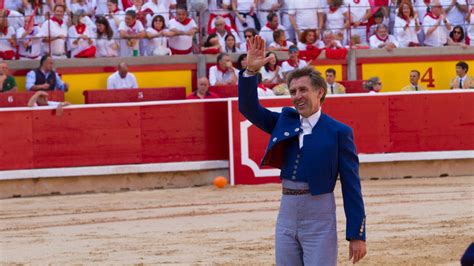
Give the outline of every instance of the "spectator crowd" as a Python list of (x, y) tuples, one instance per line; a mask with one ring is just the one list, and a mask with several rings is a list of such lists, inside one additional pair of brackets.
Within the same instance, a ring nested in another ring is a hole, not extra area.
[(50, 54), (55, 58), (72, 58), (144, 56), (202, 53), (244, 53), (246, 49), (245, 40), (251, 36), (259, 35), (265, 39), (269, 51), (288, 51), (293, 44), (301, 51), (320, 49), (362, 48), (385, 49), (424, 46), (438, 47), (443, 46), (457, 46), (466, 47), (474, 44), (474, 4), (466, 0), (377, 0), (373, 1), (363, 0), (208, 0), (206, 9), (197, 11), (195, 5), (174, 0), (8, 0), (0, 11), (0, 58), (7, 60), (22, 59), (39, 59), (42, 55)]

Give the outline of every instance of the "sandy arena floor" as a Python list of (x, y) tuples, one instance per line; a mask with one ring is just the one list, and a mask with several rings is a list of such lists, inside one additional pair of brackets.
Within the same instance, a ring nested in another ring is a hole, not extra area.
[[(269, 185), (228, 187), (223, 189), (208, 187), (100, 194), (23, 198), (0, 200), (0, 263), (55, 264), (178, 264), (183, 265), (210, 264), (233, 265), (272, 265), (274, 261), (274, 229), (280, 194), (280, 186), (276, 184)], [(366, 181), (362, 183), (366, 202), (368, 239), (368, 256), (363, 260), (362, 265), (425, 265), (442, 264), (459, 265), (459, 258), (469, 243), (474, 240), (474, 177), (448, 177), (440, 178)], [(345, 218), (343, 214), (341, 193), (339, 186), (336, 190), (338, 210), (339, 264), (348, 264), (347, 243), (344, 239)]]

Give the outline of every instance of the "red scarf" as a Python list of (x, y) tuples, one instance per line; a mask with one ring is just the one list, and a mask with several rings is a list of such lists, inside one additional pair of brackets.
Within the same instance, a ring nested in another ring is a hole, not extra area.
[(61, 26), (62, 26), (63, 22), (63, 20), (61, 20), (57, 19), (54, 15), (51, 20), (57, 23)]
[(436, 20), (440, 19), (439, 18), (439, 16), (435, 16), (432, 12), (429, 12), (425, 15), (428, 16)]
[(270, 23), (267, 22), (265, 26), (273, 30), (274, 31), (278, 29), (278, 25), (275, 27), (271, 27)]
[(4, 28), (0, 31), (3, 35), (7, 35), (8, 33), (8, 27), (2, 27)]
[(137, 20), (134, 20), (131, 25), (128, 26), (129, 25), (127, 25), (129, 28), (133, 28), (136, 24)]
[(299, 60), (295, 63), (292, 62), (291, 59), (288, 59), (287, 62), (289, 65), (295, 68), (297, 68), (299, 65)]
[[(359, 4), (360, 2), (360, 0), (353, 0), (353, 1), (355, 4)], [(430, 0), (428, 0), (428, 1), (429, 1)]]
[(268, 67), (268, 71), (269, 70), (273, 72), (275, 71), (276, 67), (276, 65), (274, 66), (269, 65)]
[(189, 18), (187, 18), (182, 22), (176, 19), (176, 21), (185, 26), (189, 24), (191, 21), (191, 19)]
[(268, 89), (261, 83), (259, 83), (258, 86), (258, 88), (261, 88), (262, 90), (267, 91)]
[(280, 48), (287, 48), (287, 42), (285, 39), (280, 46), (282, 47)]
[(217, 64), (216, 66), (218, 71), (222, 72), (223, 74), (227, 72), (229, 69), (225, 70), (223, 69)]
[(133, 5), (133, 3), (129, 0), (122, 0), (123, 10), (125, 10)]
[(331, 13), (333, 13), (337, 11), (339, 7), (331, 7), (330, 5), (329, 9)]
[(113, 12), (115, 14), (119, 12), (120, 10), (117, 6), (116, 7)]
[(375, 34), (376, 38), (381, 41), (386, 42), (388, 40), (389, 36), (388, 34), (385, 38), (381, 38), (378, 34)]
[(316, 46), (312, 44), (308, 44), (307, 46), (306, 44), (306, 50), (308, 51), (315, 50), (318, 48)]
[(77, 32), (77, 33), (82, 35), (85, 32), (86, 26), (85, 24), (77, 24), (75, 27), (75, 28)]

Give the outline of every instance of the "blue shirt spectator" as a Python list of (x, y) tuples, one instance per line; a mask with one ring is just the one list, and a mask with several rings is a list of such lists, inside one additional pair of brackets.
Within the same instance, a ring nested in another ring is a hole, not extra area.
[(47, 91), (51, 91), (55, 90), (68, 91), (68, 84), (63, 82), (57, 73), (53, 69), (53, 60), (51, 56), (46, 55), (41, 58), (40, 63), (40, 67), (27, 73), (26, 80), (26, 89), (29, 91), (40, 91), (38, 90)]

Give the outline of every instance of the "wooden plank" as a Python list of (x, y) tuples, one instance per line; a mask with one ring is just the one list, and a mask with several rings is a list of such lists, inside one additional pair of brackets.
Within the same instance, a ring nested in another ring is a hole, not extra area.
[(28, 169), (33, 167), (32, 131), (32, 113), (29, 111), (19, 111), (17, 112), (0, 112), (0, 170), (19, 169)]

